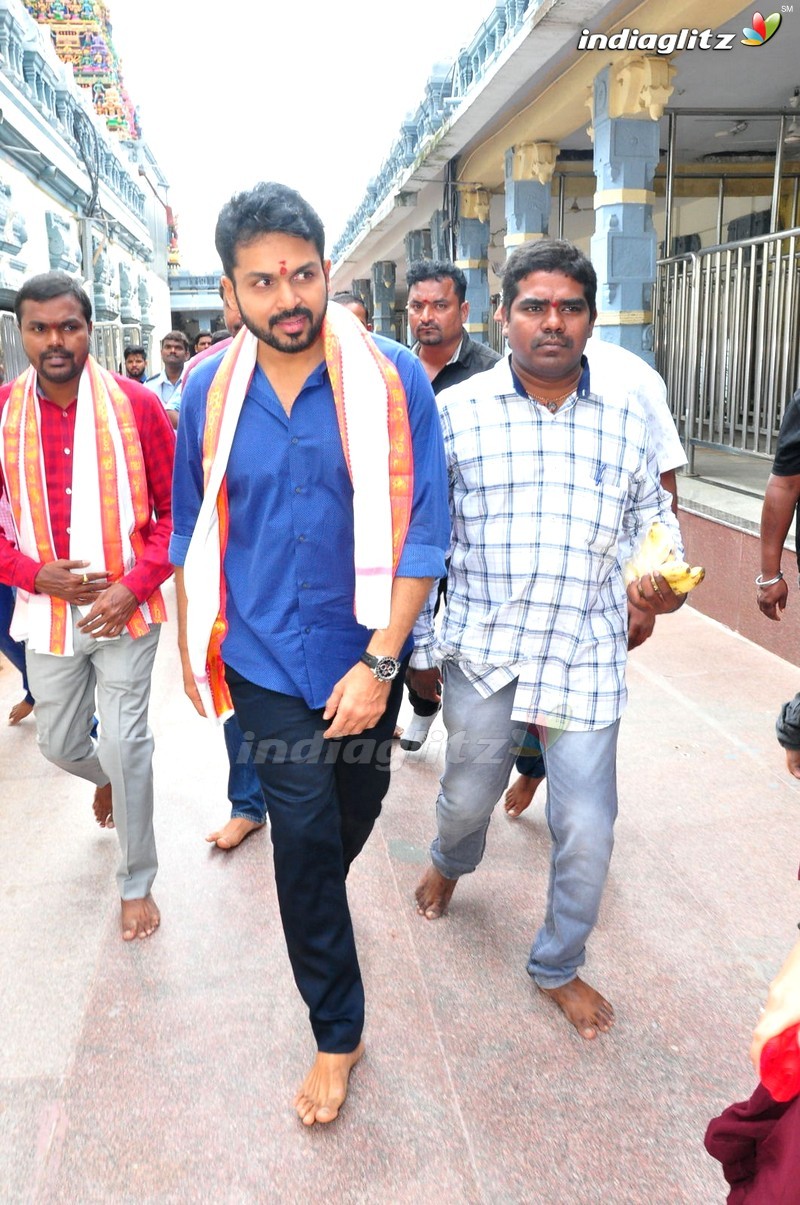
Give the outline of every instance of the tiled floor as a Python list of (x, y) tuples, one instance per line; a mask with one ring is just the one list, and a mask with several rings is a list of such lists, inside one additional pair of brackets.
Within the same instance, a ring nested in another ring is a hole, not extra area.
[[(289, 973), (276, 909), (266, 832), (225, 855), (202, 841), (226, 812), (223, 740), (182, 699), (172, 627), (166, 628), (156, 667), (152, 722), (157, 742), (157, 834), (162, 867), (155, 888), (164, 923), (155, 937), (130, 947), (120, 941), (114, 883), (116, 840), (92, 823), (89, 787), (49, 766), (37, 752), (32, 723), (0, 731), (0, 840), (3, 852), (0, 925), (0, 1201), (5, 1202), (330, 1202), (410, 1205), (436, 1198), (461, 1203), (696, 1205), (725, 1200), (722, 1176), (701, 1145), (707, 1119), (754, 1086), (745, 1049), (767, 982), (797, 934), (800, 785), (787, 777), (772, 728), (778, 705), (798, 687), (798, 670), (688, 609), (660, 621), (656, 637), (630, 659), (631, 702), (622, 728), (617, 843), (601, 917), (590, 947), (587, 977), (611, 997), (619, 1019), (612, 1035), (584, 1044), (528, 981), (524, 961), (542, 909), (549, 841), (540, 803), (516, 823), (496, 813), (482, 869), (458, 887), (449, 917), (432, 925), (416, 916), (411, 897), (430, 840), (441, 740), (436, 728), (426, 749), (399, 764), (380, 824), (351, 875), (351, 898), (368, 997), (367, 1055), (353, 1076), (350, 1098), (337, 1124), (304, 1130), (288, 1105), (312, 1052), (309, 1031)], [(0, 715), (19, 697), (17, 676), (7, 664), (0, 673)]]

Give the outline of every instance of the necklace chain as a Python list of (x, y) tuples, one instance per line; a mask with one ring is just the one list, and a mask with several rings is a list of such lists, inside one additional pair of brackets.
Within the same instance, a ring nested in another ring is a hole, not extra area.
[(533, 401), (541, 405), (546, 407), (551, 414), (555, 414), (561, 404), (575, 393), (577, 386), (577, 382), (576, 385), (560, 397), (553, 399), (546, 399), (531, 394), (526, 391), (529, 400)]

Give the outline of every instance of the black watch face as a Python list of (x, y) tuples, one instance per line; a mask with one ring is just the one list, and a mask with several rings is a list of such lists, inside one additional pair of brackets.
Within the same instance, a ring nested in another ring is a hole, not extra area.
[(378, 659), (373, 671), (377, 679), (388, 682), (393, 680), (397, 675), (399, 671), (399, 662), (390, 657), (383, 657)]

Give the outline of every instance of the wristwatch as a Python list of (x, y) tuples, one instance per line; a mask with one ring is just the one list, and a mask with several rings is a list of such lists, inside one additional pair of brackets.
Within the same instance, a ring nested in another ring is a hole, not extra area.
[(401, 663), (396, 659), (390, 656), (376, 656), (364, 651), (359, 660), (368, 666), (376, 679), (381, 682), (390, 682), (394, 680), (400, 671)]

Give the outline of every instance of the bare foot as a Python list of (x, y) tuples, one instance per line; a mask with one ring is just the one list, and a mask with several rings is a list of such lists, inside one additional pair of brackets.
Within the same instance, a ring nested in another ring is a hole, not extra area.
[(431, 866), (426, 871), (416, 889), (415, 894), (418, 913), (429, 920), (438, 919), (444, 914), (451, 898), (458, 880), (445, 878), (435, 867)]
[(112, 789), (110, 783), (96, 789), (92, 805), (95, 818), (101, 828), (114, 829), (112, 802)]
[(521, 815), (529, 806), (539, 785), (544, 781), (544, 777), (534, 778), (521, 774), (518, 779), (510, 786), (506, 793), (504, 807), (509, 817), (515, 818)]
[(121, 900), (122, 934), (123, 940), (128, 941), (149, 936), (156, 930), (160, 923), (160, 912), (151, 895), (142, 899), (126, 900)]
[(337, 1117), (347, 1094), (349, 1077), (352, 1069), (364, 1053), (364, 1043), (360, 1042), (355, 1050), (346, 1054), (317, 1053), (315, 1062), (295, 1098), (294, 1106), (304, 1125), (311, 1126), (316, 1122), (329, 1123)]
[(594, 989), (576, 976), (573, 980), (566, 984), (554, 989), (540, 988), (542, 992), (556, 1002), (581, 1036), (587, 1040), (593, 1040), (598, 1032), (607, 1033), (614, 1023), (614, 1013), (611, 1004)]
[(257, 829), (263, 827), (263, 822), (259, 823), (243, 817), (236, 817), (230, 819), (221, 830), (209, 834), (206, 838), (207, 842), (214, 843), (221, 849), (228, 850), (236, 847), (251, 833)]
[(9, 714), (9, 718), (8, 722), (10, 726), (14, 726), (18, 724), (28, 716), (33, 710), (33, 704), (24, 699), (13, 706)]

